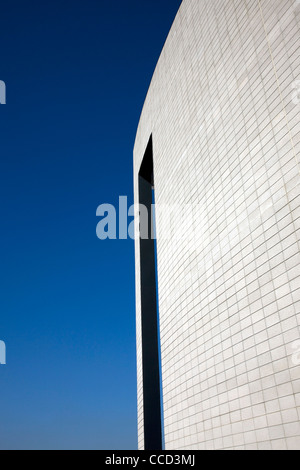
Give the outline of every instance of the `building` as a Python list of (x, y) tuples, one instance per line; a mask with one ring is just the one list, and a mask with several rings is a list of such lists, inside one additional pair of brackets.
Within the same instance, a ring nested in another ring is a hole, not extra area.
[[(155, 246), (153, 240), (136, 239), (136, 289), (139, 449), (156, 449), (160, 447), (160, 399), (158, 346), (156, 336), (160, 329), (165, 445), (167, 450), (222, 449), (300, 449), (300, 270), (299, 117), (300, 107), (298, 97), (300, 73), (300, 4), (294, 0), (183, 0), (157, 65), (140, 119), (134, 150), (135, 202), (151, 206), (153, 179), (156, 205), (196, 206), (199, 214), (190, 230), (190, 238), (181, 240), (165, 232), (174, 230), (160, 218), (157, 222), (157, 263), (159, 299), (159, 329), (156, 313)], [(184, 212), (177, 224), (186, 224)]]

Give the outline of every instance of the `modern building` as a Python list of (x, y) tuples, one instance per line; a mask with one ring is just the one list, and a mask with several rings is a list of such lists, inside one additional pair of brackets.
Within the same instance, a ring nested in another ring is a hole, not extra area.
[[(136, 289), (139, 449), (158, 449), (161, 445), (161, 420), (166, 449), (300, 449), (300, 193), (299, 189), (300, 111), (299, 97), (300, 63), (300, 3), (294, 0), (183, 0), (157, 65), (140, 119), (134, 150), (135, 201), (150, 207), (154, 183), (156, 206), (197, 207), (197, 216), (190, 224), (183, 209), (174, 223), (164, 223), (164, 217), (156, 217), (157, 240), (136, 238)], [(188, 230), (188, 237), (175, 237), (176, 225)], [(156, 284), (158, 285), (159, 322), (156, 307)], [(161, 355), (162, 394), (159, 369)], [(161, 394), (163, 398), (163, 419), (161, 419)], [(160, 355), (157, 335), (160, 339)]]

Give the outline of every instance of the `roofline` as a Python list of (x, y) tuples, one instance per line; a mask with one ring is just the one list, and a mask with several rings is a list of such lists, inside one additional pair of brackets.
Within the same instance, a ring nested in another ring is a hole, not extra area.
[(134, 145), (134, 150), (135, 148), (137, 136), (140, 126), (144, 110), (148, 97), (150, 93), (155, 76), (160, 63), (163, 52), (168, 41), (173, 28), (173, 26), (175, 22), (176, 21), (183, 4), (184, 0), (181, 0), (181, 2), (168, 34), (165, 40), (154, 70), (145, 98), (142, 109), (140, 115), (137, 128), (135, 140)]

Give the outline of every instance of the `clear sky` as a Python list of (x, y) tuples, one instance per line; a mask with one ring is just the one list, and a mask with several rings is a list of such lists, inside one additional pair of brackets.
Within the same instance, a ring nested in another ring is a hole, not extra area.
[(1, 3), (0, 20), (0, 36), (1, 46), (0, 77), (7, 85), (7, 105), (0, 107), (0, 215), (1, 219), (0, 270), (0, 339), (7, 343), (7, 366), (0, 366), (0, 449), (133, 449), (137, 447), (136, 404), (134, 241), (101, 241), (96, 238), (96, 208), (103, 203), (117, 204), (119, 195), (128, 195), (129, 203), (133, 202), (132, 151), (140, 113), (154, 69), (168, 32), (181, 2), (177, 0), (11, 0)]

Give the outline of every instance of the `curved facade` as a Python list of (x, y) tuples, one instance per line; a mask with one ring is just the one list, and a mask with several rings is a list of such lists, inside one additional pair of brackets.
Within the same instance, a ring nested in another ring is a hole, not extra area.
[[(152, 186), (149, 151), (152, 155), (156, 205), (195, 205), (199, 210), (188, 239), (180, 240), (167, 236), (163, 218), (157, 220), (157, 258), (165, 443), (166, 449), (300, 449), (300, 353), (300, 286), (299, 105), (294, 83), (300, 79), (299, 40), (300, 4), (294, 0), (183, 0), (157, 65), (141, 116), (134, 149), (135, 203), (144, 202), (148, 197), (141, 186), (141, 177)], [(157, 398), (157, 387), (150, 391), (152, 357), (148, 350), (148, 340), (156, 332), (145, 324), (152, 305), (146, 293), (155, 288), (147, 273), (146, 254), (154, 248), (136, 239), (136, 288), (139, 449), (155, 447), (156, 443), (146, 442), (146, 433), (155, 434), (157, 423), (151, 422), (150, 398), (147, 393)], [(183, 212), (176, 222), (186, 223)]]

